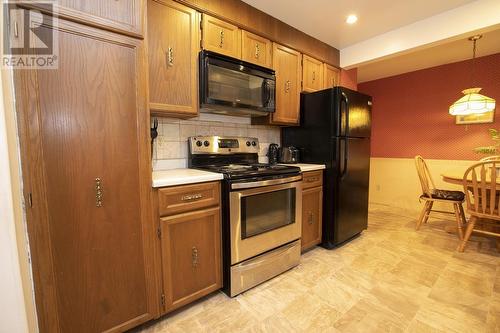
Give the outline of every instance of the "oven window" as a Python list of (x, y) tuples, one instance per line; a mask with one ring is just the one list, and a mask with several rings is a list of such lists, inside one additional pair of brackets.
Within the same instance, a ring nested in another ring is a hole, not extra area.
[(212, 99), (232, 103), (242, 104), (257, 107), (263, 107), (263, 87), (264, 79), (260, 77), (208, 64), (208, 97)]
[(241, 234), (242, 239), (248, 238), (256, 235), (261, 234), (280, 227), (295, 223), (295, 208), (296, 188), (282, 190), (242, 197), (241, 200)]

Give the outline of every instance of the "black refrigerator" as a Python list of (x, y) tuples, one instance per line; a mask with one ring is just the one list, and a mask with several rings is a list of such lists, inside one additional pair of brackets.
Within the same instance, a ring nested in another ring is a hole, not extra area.
[(282, 146), (294, 146), (300, 149), (302, 163), (318, 163), (327, 165), (324, 175), (323, 229), (322, 246), (326, 248), (333, 248), (353, 238), (367, 228), (370, 155), (371, 111), (372, 100), (370, 96), (342, 87), (337, 87), (330, 89), (301, 95), (301, 111), (300, 126), (284, 128), (282, 132)]

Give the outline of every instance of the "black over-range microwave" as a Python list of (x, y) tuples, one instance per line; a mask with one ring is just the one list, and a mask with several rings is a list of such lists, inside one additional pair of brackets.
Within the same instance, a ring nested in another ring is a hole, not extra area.
[(200, 104), (202, 112), (207, 112), (240, 116), (264, 116), (275, 111), (275, 84), (276, 80), (274, 70), (208, 51), (201, 51), (199, 56), (200, 90)]

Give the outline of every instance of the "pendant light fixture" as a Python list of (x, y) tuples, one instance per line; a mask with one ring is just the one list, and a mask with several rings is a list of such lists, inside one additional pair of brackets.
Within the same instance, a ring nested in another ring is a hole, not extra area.
[[(478, 92), (483, 88), (471, 88), (461, 91), (464, 95), (458, 100), (452, 104), (449, 108), (449, 114), (457, 116), (463, 115), (480, 114), (493, 111), (496, 103), (494, 99), (483, 95)], [(474, 70), (476, 51), (476, 43), (483, 35), (477, 35), (469, 38), (469, 40), (473, 42), (473, 55), (471, 67), (471, 79), (473, 85), (474, 83)]]

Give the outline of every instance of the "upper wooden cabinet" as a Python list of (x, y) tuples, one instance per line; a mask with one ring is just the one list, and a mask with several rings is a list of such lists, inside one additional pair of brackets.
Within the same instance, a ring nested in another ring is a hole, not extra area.
[(244, 30), (242, 30), (242, 60), (262, 66), (268, 68), (272, 67), (272, 42), (269, 40)]
[(300, 100), (301, 64), (301, 53), (276, 43), (273, 43), (273, 66), (276, 73), (276, 111), (271, 115), (271, 124), (290, 125), (295, 125), (299, 124), (300, 105)]
[[(102, 28), (119, 32), (134, 36), (143, 37), (143, 16), (145, 4), (145, 0), (118, 0), (96, 1), (68, 0), (60, 0), (55, 2), (53, 10), (57, 12), (60, 17)], [(51, 8), (45, 3), (38, 3), (34, 2), (26, 2), (22, 4), (23, 7), (34, 8), (49, 14), (53, 14)]]
[(198, 114), (198, 64), (197, 60), (199, 49), (199, 15), (195, 10), (170, 0), (148, 0), (148, 29), (147, 33), (148, 43), (149, 73), (149, 105), (152, 113), (160, 115), (165, 114), (171, 114), (183, 117), (192, 117)]
[(235, 58), (241, 58), (241, 31), (238, 27), (203, 13), (202, 24), (202, 44), (204, 49), (212, 51)]
[(340, 77), (340, 70), (337, 68), (325, 63), (324, 65), (323, 63), (324, 69), (324, 73), (323, 88), (325, 89), (334, 87), (339, 85)]
[(323, 63), (318, 60), (306, 55), (303, 55), (302, 84), (302, 91), (308, 92), (312, 92), (324, 89), (323, 88)]

